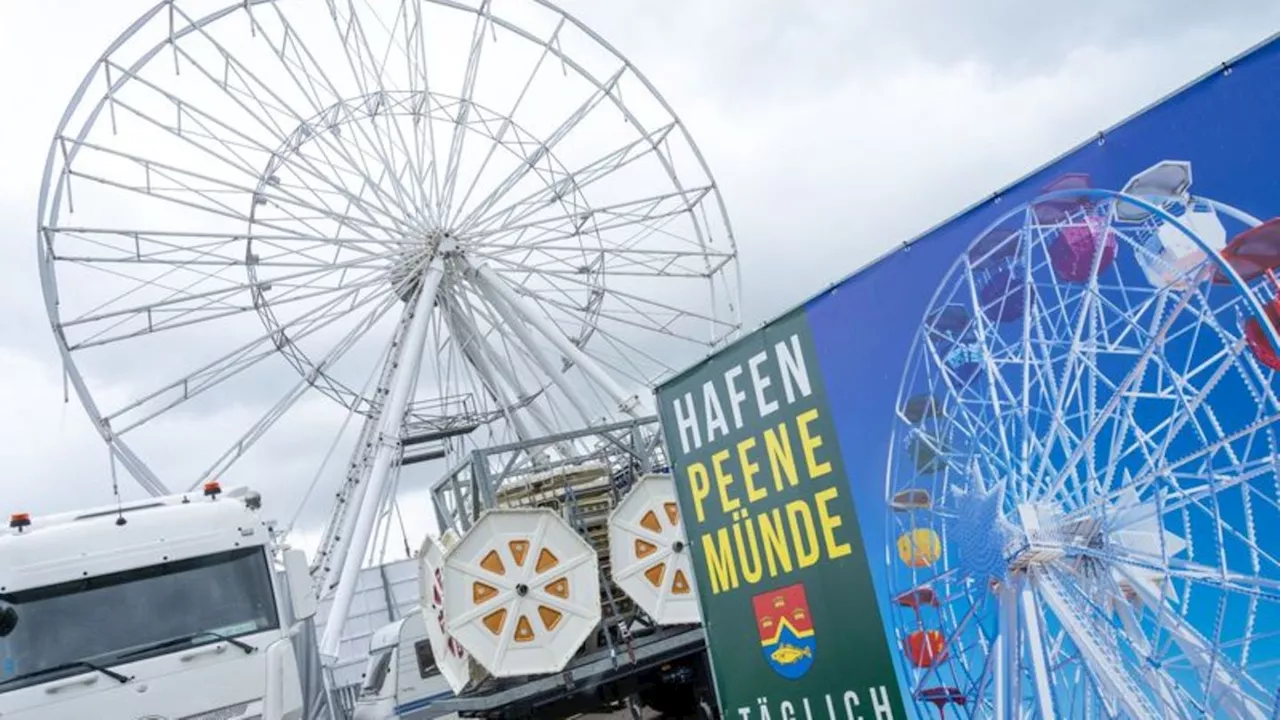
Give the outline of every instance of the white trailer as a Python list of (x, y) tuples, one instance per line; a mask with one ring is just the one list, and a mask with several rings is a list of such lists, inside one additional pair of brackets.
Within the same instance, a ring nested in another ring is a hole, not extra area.
[(181, 718), (185, 720), (296, 720), (303, 716), (303, 699), (293, 637), (316, 609), (304, 553), (277, 545), (267, 524), (259, 517), (260, 496), (242, 487), (223, 493), (218, 483), (208, 483), (202, 494), (176, 495), (71, 513), (35, 517), (17, 511), (0, 535), (0, 718), (7, 720), (52, 720), (60, 718)]
[(378, 629), (372, 636), (364, 677), (354, 711), (354, 720), (392, 720), (412, 714), (415, 718), (432, 717), (457, 718), (456, 714), (441, 711), (438, 716), (430, 712), (434, 703), (455, 696), (437, 667), (421, 612), (415, 611)]

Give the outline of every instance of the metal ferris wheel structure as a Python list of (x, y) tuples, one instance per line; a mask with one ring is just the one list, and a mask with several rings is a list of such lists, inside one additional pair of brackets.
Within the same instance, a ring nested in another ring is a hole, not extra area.
[(1271, 717), (1275, 707), (1280, 565), (1276, 553), (1276, 424), (1280, 421), (1275, 326), (1255, 318), (1275, 318), (1274, 264), (1280, 226), (1220, 201), (1191, 193), (1191, 164), (1168, 159), (1135, 176), (1122, 192), (1088, 188), (1087, 176), (1066, 176), (1063, 188), (1012, 210), (976, 238), (946, 276), (928, 308), (901, 381), (887, 486), (889, 511), (887, 561), (894, 627), (906, 661), (908, 691), (924, 713), (945, 717), (1078, 718)]
[[(737, 334), (740, 289), (733, 236), (716, 184), (684, 125), (643, 74), (594, 32), (543, 0), (249, 0), (228, 4), (164, 0), (142, 16), (107, 49), (75, 92), (50, 147), (40, 198), (37, 252), (48, 311), (71, 385), (118, 463), (149, 493), (160, 494), (251, 471), (258, 442), (290, 417), (325, 427), (336, 405), (358, 428), (338, 488), (313, 566), (318, 587), (335, 598), (323, 648), (333, 651), (371, 541), (396, 508), (398, 469), (417, 462), (458, 457), (482, 441), (525, 440), (649, 412), (644, 386)], [(327, 436), (297, 449), (297, 465), (326, 467)], [(196, 437), (175, 438), (199, 416), (225, 421)], [(568, 458), (584, 450), (572, 440), (542, 451)]]

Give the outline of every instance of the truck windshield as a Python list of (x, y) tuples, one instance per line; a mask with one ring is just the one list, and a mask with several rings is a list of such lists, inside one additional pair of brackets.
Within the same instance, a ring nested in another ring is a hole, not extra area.
[[(11, 607), (17, 619), (11, 632), (0, 639), (0, 693), (79, 672), (74, 665), (85, 660), (103, 667), (190, 648), (189, 644), (165, 642), (190, 636), (192, 645), (218, 641), (216, 635), (235, 637), (278, 628), (278, 617), (272, 590), (269, 565), (263, 547), (250, 547), (42, 587), (12, 592), (0, 592), (0, 607)], [(66, 666), (66, 671), (44, 672)]]

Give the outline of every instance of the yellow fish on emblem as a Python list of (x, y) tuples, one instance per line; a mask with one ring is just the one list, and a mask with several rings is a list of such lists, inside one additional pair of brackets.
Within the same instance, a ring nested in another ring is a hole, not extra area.
[(811, 656), (811, 652), (809, 648), (802, 649), (788, 644), (782, 644), (770, 654), (770, 658), (775, 662), (782, 665), (789, 665), (798, 661), (802, 658)]

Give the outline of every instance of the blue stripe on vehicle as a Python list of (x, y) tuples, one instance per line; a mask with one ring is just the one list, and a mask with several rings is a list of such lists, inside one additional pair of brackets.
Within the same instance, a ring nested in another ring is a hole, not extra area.
[(402, 715), (408, 712), (419, 710), (429, 705), (434, 702), (454, 695), (453, 691), (445, 691), (398, 706), (394, 709), (397, 716)]

